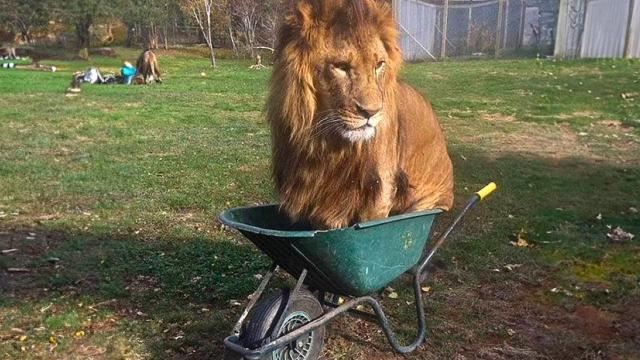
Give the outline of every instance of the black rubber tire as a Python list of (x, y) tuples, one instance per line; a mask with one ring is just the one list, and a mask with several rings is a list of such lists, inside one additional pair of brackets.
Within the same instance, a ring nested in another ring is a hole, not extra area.
[[(286, 315), (283, 313), (290, 291), (287, 289), (278, 292), (266, 298), (258, 303), (251, 312), (249, 319), (241, 331), (240, 340), (243, 346), (253, 349), (258, 348), (276, 338), (283, 330), (286, 324), (282, 324), (280, 329), (273, 330), (281, 316), (285, 319), (292, 314), (302, 314), (310, 320), (317, 318), (323, 314), (323, 310), (321, 305), (315, 296), (306, 290), (300, 290), (294, 299), (292, 304)], [(311, 346), (305, 356), (300, 359), (313, 360), (318, 359), (322, 352), (325, 334), (325, 327), (323, 326), (313, 331), (310, 337)], [(274, 353), (263, 356), (262, 360), (271, 360), (276, 359)], [(272, 338), (268, 335), (273, 333)]]

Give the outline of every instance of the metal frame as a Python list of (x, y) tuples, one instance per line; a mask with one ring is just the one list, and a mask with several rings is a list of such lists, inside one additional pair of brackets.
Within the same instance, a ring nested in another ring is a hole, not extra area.
[[(294, 341), (308, 333), (326, 324), (338, 316), (348, 312), (354, 315), (377, 319), (394, 351), (403, 354), (416, 350), (426, 339), (426, 318), (423, 303), (421, 284), (424, 278), (425, 269), (437, 251), (456, 227), (460, 224), (467, 212), (476, 206), (481, 200), (481, 195), (475, 194), (468, 202), (460, 213), (433, 245), (431, 249), (419, 262), (412, 272), (414, 278), (413, 282), (418, 328), (418, 334), (413, 342), (407, 345), (401, 345), (379, 301), (371, 296), (365, 296), (352, 299), (341, 305), (324, 301), (325, 293), (321, 291), (319, 299), (324, 308), (334, 308), (326, 312), (321, 316), (289, 333), (269, 342), (258, 349), (249, 349), (240, 345), (240, 330), (244, 321), (266, 288), (278, 266), (274, 263), (264, 277), (257, 290), (252, 294), (250, 302), (233, 329), (233, 334), (223, 340), (225, 347), (249, 360), (258, 360), (262, 357)], [(279, 328), (296, 295), (302, 287), (307, 274), (306, 268), (298, 278), (296, 285), (288, 297), (285, 309), (273, 331)], [(372, 309), (374, 314), (356, 310), (359, 305), (369, 305)]]

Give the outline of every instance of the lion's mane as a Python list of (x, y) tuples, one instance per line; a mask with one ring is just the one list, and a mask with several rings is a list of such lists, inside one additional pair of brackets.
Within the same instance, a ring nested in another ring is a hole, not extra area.
[[(298, 0), (290, 12), (286, 14), (279, 31), (267, 108), (267, 117), (271, 127), (273, 177), (280, 197), (282, 209), (293, 221), (309, 221), (315, 228), (335, 228), (396, 213), (434, 207), (449, 209), (452, 201), (452, 184), (451, 165), (439, 125), (430, 107), (419, 94), (397, 80), (397, 73), (402, 63), (396, 27), (391, 8), (387, 4), (371, 0)], [(363, 38), (368, 35), (357, 33), (364, 23), (375, 27), (388, 55), (387, 63), (388, 69), (383, 91), (387, 118), (385, 126), (372, 141), (352, 144), (337, 143), (314, 135), (313, 131), (319, 99), (314, 80), (315, 65), (312, 59), (332, 45), (327, 39), (332, 34), (348, 37)], [(404, 121), (397, 110), (414, 108), (412, 117), (424, 116), (430, 117), (421, 122), (411, 119)], [(428, 155), (415, 154), (421, 145), (430, 146)], [(377, 204), (387, 209), (371, 209), (371, 204)], [(417, 176), (412, 175), (423, 170), (431, 173)], [(329, 24), (347, 24), (337, 29)], [(413, 136), (416, 131), (423, 131), (425, 135)], [(433, 180), (440, 175), (443, 180)], [(410, 129), (419, 125), (421, 129)]]

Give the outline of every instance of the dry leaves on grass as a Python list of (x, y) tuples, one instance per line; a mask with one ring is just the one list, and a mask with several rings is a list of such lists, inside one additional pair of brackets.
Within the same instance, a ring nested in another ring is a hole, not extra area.
[(530, 246), (529, 242), (526, 240), (525, 235), (526, 237), (526, 233), (524, 230), (520, 230), (517, 234), (513, 234), (512, 238), (514, 238), (510, 242), (510, 244), (516, 247), (518, 247), (525, 248)]
[(622, 243), (632, 241), (635, 236), (635, 235), (625, 231), (621, 228), (620, 227), (616, 227), (616, 228), (607, 233), (607, 237), (613, 242)]

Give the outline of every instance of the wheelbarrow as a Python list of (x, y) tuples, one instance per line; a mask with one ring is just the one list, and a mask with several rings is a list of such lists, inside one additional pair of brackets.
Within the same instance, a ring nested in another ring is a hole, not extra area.
[[(326, 324), (340, 315), (347, 313), (379, 322), (393, 350), (399, 353), (409, 353), (418, 348), (426, 340), (426, 322), (421, 287), (426, 267), (452, 231), (460, 224), (466, 213), (497, 189), (495, 183), (491, 183), (472, 196), (460, 213), (434, 243), (428, 252), (424, 252), (435, 218), (444, 211), (438, 209), (409, 213), (357, 224), (347, 228), (331, 230), (311, 230), (308, 226), (290, 223), (276, 205), (255, 206), (230, 209), (220, 214), (219, 218), (222, 223), (239, 231), (274, 261), (257, 289), (250, 297), (249, 303), (232, 330), (232, 334), (224, 340), (226, 354), (250, 360), (315, 360), (321, 355), (324, 342)], [(408, 271), (412, 275), (419, 335), (410, 344), (402, 345), (391, 327), (389, 320), (375, 294)], [(261, 298), (274, 274), (280, 267), (297, 280), (293, 289), (285, 288), (269, 296)], [(370, 306), (374, 313), (359, 310), (363, 304)], [(342, 303), (343, 298), (350, 299)]]

